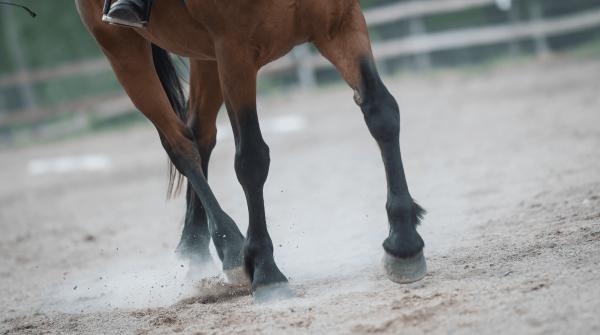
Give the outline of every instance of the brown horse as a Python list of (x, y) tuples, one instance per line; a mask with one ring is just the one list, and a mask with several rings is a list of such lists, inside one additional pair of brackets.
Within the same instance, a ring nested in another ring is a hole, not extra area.
[[(75, 0), (84, 23), (103, 50), (121, 84), (135, 105), (156, 127), (163, 145), (177, 171), (187, 177), (187, 213), (178, 252), (199, 267), (212, 261), (208, 249), (211, 237), (229, 281), (250, 281), (255, 298), (259, 301), (272, 299), (276, 292), (290, 294), (286, 278), (277, 267), (273, 255), (273, 245), (267, 230), (264, 207), (263, 190), (270, 163), (269, 149), (262, 138), (256, 107), (256, 85), (257, 71), (266, 64), (284, 55), (296, 45), (310, 41), (333, 64), (355, 93), (355, 100), (362, 110), (367, 126), (380, 148), (387, 178), (388, 194), (386, 206), (389, 224), (389, 235), (384, 242), (384, 267), (389, 278), (395, 282), (404, 283), (420, 280), (425, 274), (424, 243), (416, 229), (423, 212), (410, 195), (405, 177), (399, 146), (399, 110), (396, 101), (383, 84), (375, 68), (365, 21), (357, 0), (237, 0), (219, 1), (197, 0), (156, 0), (147, 29), (132, 29), (108, 25), (101, 22), (103, 0)], [(209, 158), (216, 142), (216, 119), (218, 111), (224, 102), (236, 138), (235, 170), (246, 196), (249, 213), (249, 227), (245, 238), (231, 218), (220, 207), (206, 180)], [(180, 83), (166, 50), (190, 59), (190, 82), (189, 103), (185, 102)], [(177, 187), (172, 173), (170, 191)]]

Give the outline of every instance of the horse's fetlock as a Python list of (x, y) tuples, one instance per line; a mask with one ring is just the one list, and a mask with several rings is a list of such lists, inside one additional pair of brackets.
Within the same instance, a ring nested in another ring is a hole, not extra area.
[(413, 202), (411, 196), (398, 196), (396, 197), (389, 197), (386, 203), (386, 209), (388, 216), (391, 221), (397, 221), (401, 220), (403, 221), (410, 220), (413, 210)]
[(251, 258), (253, 259), (262, 255), (268, 254), (272, 256), (274, 248), (271, 239), (250, 239), (245, 242), (243, 249), (244, 251), (245, 258)]

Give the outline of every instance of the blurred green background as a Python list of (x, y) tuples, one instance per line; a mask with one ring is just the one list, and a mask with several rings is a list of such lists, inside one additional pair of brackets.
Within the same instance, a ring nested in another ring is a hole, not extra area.
[[(102, 63), (102, 56), (97, 46), (80, 22), (73, 0), (22, 0), (15, 2), (28, 6), (39, 14), (35, 19), (19, 8), (0, 5), (0, 140), (3, 144), (27, 141), (32, 138), (49, 138), (118, 125), (142, 119), (130, 109), (116, 113), (100, 113), (96, 103), (122, 97), (122, 92), (112, 73)], [(499, 26), (543, 19), (548, 20), (600, 10), (600, 0), (512, 0), (510, 9), (502, 8), (506, 1), (500, 0), (495, 3), (461, 10), (391, 21), (370, 28), (373, 42), (407, 38), (416, 35), (472, 30), (481, 27)], [(399, 73), (424, 73), (441, 68), (492, 64), (499, 59), (521, 59), (540, 55), (540, 41), (533, 38), (520, 38), (511, 41), (436, 51), (426, 54), (406, 54), (381, 60), (378, 65), (387, 76)], [(545, 53), (573, 52), (596, 58), (600, 52), (600, 23), (594, 27), (544, 37)], [(296, 69), (261, 77), (259, 85), (260, 94), (276, 94), (282, 90), (296, 88), (302, 75)], [(410, 3), (427, 2), (427, 0), (362, 0), (361, 4), (366, 11), (405, 2)], [(339, 82), (337, 74), (332, 69), (319, 69), (313, 74), (318, 85)], [(59, 68), (68, 69), (73, 63), (88, 70), (82, 71), (73, 70), (67, 75), (54, 76), (43, 71)], [(35, 73), (37, 80), (19, 80), (18, 75)]]

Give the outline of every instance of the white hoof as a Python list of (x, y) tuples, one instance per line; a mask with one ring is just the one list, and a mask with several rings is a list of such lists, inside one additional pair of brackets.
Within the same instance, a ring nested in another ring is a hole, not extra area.
[(426, 261), (422, 250), (421, 252), (414, 256), (407, 258), (400, 258), (390, 255), (386, 252), (384, 253), (383, 264), (387, 277), (392, 281), (397, 283), (404, 284), (415, 282), (423, 279), (427, 272)]

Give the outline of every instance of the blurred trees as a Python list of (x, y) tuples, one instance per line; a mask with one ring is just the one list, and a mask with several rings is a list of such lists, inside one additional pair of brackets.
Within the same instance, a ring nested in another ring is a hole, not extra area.
[[(99, 51), (94, 42), (82, 25), (76, 10), (74, 0), (21, 0), (17, 2), (28, 6), (38, 14), (37, 18), (32, 18), (21, 9), (14, 7), (0, 6), (0, 11), (8, 12), (11, 19), (15, 21), (17, 37), (23, 47), (24, 61), (30, 69), (44, 68), (99, 55)], [(6, 15), (2, 15), (0, 19), (0, 74), (5, 74), (13, 72), (16, 66), (15, 60), (11, 58), (7, 48), (9, 38), (6, 34)]]

